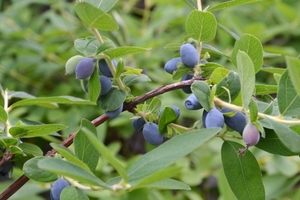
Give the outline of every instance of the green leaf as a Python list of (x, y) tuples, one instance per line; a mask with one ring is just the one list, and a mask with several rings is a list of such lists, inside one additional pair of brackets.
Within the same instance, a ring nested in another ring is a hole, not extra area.
[(284, 156), (288, 156), (299, 155), (291, 151), (288, 146), (284, 146), (286, 145), (280, 140), (277, 134), (274, 130), (266, 128), (264, 128), (265, 132), (265, 138), (260, 138), (259, 142), (255, 145), (256, 147), (261, 149), (272, 154), (276, 154)]
[(131, 184), (129, 181), (128, 185), (129, 183), (132, 187), (132, 189), (142, 188), (158, 182), (165, 179), (176, 175), (179, 173), (180, 173), (181, 167), (177, 166), (171, 166), (164, 168), (140, 180), (134, 181)]
[(165, 107), (159, 118), (158, 124), (158, 128), (159, 132), (163, 134), (167, 132), (167, 125), (171, 123), (176, 121), (178, 117), (177, 116), (175, 112), (172, 108), (167, 106), (168, 107)]
[(106, 50), (115, 48), (116, 46), (112, 41), (108, 39), (105, 41), (105, 38), (103, 38), (104, 42), (99, 46), (96, 52), (96, 54), (99, 54)]
[(211, 54), (214, 54), (225, 57), (226, 58), (229, 60), (230, 60), (230, 57), (219, 50), (213, 46), (212, 46), (208, 44), (202, 44), (202, 50), (203, 52), (207, 52)]
[(159, 170), (168, 166), (178, 159), (188, 154), (216, 135), (220, 130), (220, 128), (214, 128), (210, 129), (206, 129), (194, 130), (178, 136), (176, 136), (149, 152), (144, 155), (131, 165), (127, 172), (128, 174), (129, 181), (131, 181), (145, 177)]
[(126, 98), (126, 93), (123, 91), (116, 88), (112, 88), (108, 93), (100, 97), (100, 105), (103, 110), (106, 110), (111, 111), (115, 110), (120, 107), (121, 103), (122, 105)]
[(24, 142), (22, 143), (21, 143), (17, 146), (22, 149), (22, 150), (25, 154), (29, 154), (35, 156), (42, 156), (43, 154), (43, 152), (37, 145), (33, 144)]
[(147, 112), (153, 113), (154, 114), (158, 114), (161, 107), (161, 99), (160, 101), (157, 97), (153, 97), (149, 105), (149, 109), (148, 107)]
[(98, 178), (93, 174), (74, 164), (63, 160), (54, 158), (45, 157), (39, 161), (37, 166), (41, 169), (60, 175), (66, 176), (74, 179), (81, 182), (93, 185), (94, 186), (98, 186), (102, 187), (106, 189), (111, 189), (109, 185), (108, 185)]
[(279, 82), (277, 95), (278, 101), (279, 110), (281, 114), (281, 115), (288, 116), (299, 116), (300, 110), (300, 97), (297, 93), (292, 83), (291, 77), (287, 69), (282, 75)]
[(74, 104), (81, 105), (96, 105), (96, 103), (91, 101), (78, 98), (71, 96), (56, 96), (52, 97), (41, 97), (29, 99), (26, 99), (18, 101), (10, 106), (10, 109), (21, 106), (25, 106), (34, 105), (43, 106), (47, 104), (48, 105), (53, 103), (64, 104), (71, 104), (76, 105)]
[(91, 56), (95, 55), (98, 51), (98, 50), (101, 46), (99, 48), (99, 43), (96, 39), (95, 37), (89, 36), (91, 37), (83, 38), (79, 38), (74, 41), (74, 46), (78, 52), (79, 52), (85, 55), (86, 56)]
[(179, 62), (177, 65), (177, 70), (174, 71), (172, 75), (172, 79), (175, 80), (177, 80), (183, 77), (183, 76), (191, 71), (191, 68), (189, 68), (185, 66), (184, 65), (182, 62)]
[(265, 67), (261, 68), (261, 70), (262, 71), (274, 74), (274, 73), (279, 74), (283, 74), (285, 71), (285, 69), (281, 68)]
[(74, 8), (76, 13), (85, 25), (89, 28), (93, 28), (101, 30), (109, 31), (116, 30), (119, 28), (117, 24), (110, 15), (107, 14), (103, 11), (86, 2), (80, 2), (82, 3), (77, 3)]
[[(227, 102), (229, 102), (229, 100), (233, 101), (238, 95), (241, 89), (240, 79), (239, 78), (238, 73), (234, 72), (235, 71), (230, 71), (228, 75), (221, 80), (217, 85), (216, 90), (216, 95), (221, 99)], [(227, 90), (229, 90), (230, 94), (229, 94)], [(230, 97), (229, 99), (229, 95), (230, 95)]]
[(54, 181), (59, 177), (55, 174), (39, 168), (37, 165), (38, 161), (39, 161), (45, 158), (46, 157), (40, 156), (36, 157), (35, 157), (25, 162), (23, 166), (23, 171), (26, 176), (31, 179), (42, 182), (50, 182)]
[(5, 124), (7, 120), (7, 114), (5, 110), (1, 105), (0, 108), (0, 121), (4, 122)]
[(230, 0), (232, 1), (228, 1), (218, 4), (217, 5), (210, 8), (208, 10), (212, 12), (213, 11), (214, 11), (218, 10), (232, 7), (246, 4), (258, 2), (262, 1), (264, 0)]
[(237, 61), (238, 73), (240, 78), (241, 86), (241, 90), (243, 107), (246, 109), (247, 109), (253, 94), (255, 85), (255, 75), (254, 66), (251, 59), (245, 52), (241, 51), (239, 51), (237, 55)]
[(62, 130), (66, 128), (67, 128), (67, 126), (59, 124), (43, 124), (41, 125), (19, 125), (12, 127), (9, 129), (9, 133), (14, 137), (27, 138), (42, 136), (48, 135), (54, 132)]
[(100, 9), (104, 11), (105, 12), (107, 12), (112, 9), (115, 4), (116, 4), (118, 0), (83, 0), (83, 2), (87, 2)]
[(74, 151), (76, 156), (82, 161), (93, 171), (96, 169), (100, 155), (96, 149), (85, 134), (85, 132), (81, 129), (85, 128), (87, 129), (96, 135), (97, 135), (97, 132), (95, 126), (85, 119), (82, 119), (81, 124), (81, 126), (78, 132), (74, 138)]
[(89, 200), (89, 199), (85, 192), (81, 189), (77, 188), (73, 186), (67, 186), (67, 187), (63, 189), (60, 195), (60, 199), (63, 200)]
[(111, 58), (111, 59), (120, 57), (125, 55), (138, 53), (142, 53), (150, 50), (152, 48), (146, 48), (131, 46), (121, 46), (123, 47), (118, 47), (104, 51), (105, 54)]
[(229, 141), (224, 141), (221, 151), (222, 161), (224, 171), (228, 182), (232, 190), (238, 199), (257, 200), (265, 200), (265, 192), (262, 180), (262, 175), (258, 163), (253, 155), (250, 151), (246, 151), (243, 156), (239, 156), (237, 152), (241, 148), (243, 148), (243, 146), (235, 142)]
[(216, 34), (217, 22), (215, 16), (211, 13), (206, 11), (202, 11), (194, 10), (187, 16), (185, 27), (186, 25), (186, 31), (189, 36), (199, 41), (200, 42), (206, 42), (210, 41), (214, 39)]
[(115, 78), (119, 78), (123, 72), (124, 70), (124, 63), (123, 59), (120, 59), (117, 65), (116, 69), (116, 73)]
[[(82, 127), (81, 130), (83, 132), (90, 142), (98, 152), (104, 158), (113, 166), (123, 179), (126, 183), (128, 178), (124, 167), (122, 166), (120, 162), (111, 152), (101, 141), (99, 141), (95, 134), (85, 127)], [(88, 123), (87, 119), (85, 123)]]
[(245, 34), (244, 34), (237, 40), (234, 46), (234, 48), (231, 56), (233, 64), (238, 67), (239, 65), (237, 59), (240, 50), (246, 53), (252, 61), (253, 65), (254, 65), (255, 73), (256, 73), (262, 68), (263, 62), (263, 51), (261, 42), (255, 37), (253, 35)]
[(54, 149), (62, 156), (68, 161), (72, 163), (77, 165), (77, 166), (81, 167), (86, 170), (89, 171), (90, 171), (90, 168), (83, 162), (72, 153), (74, 152), (72, 152), (67, 148), (61, 145), (55, 143), (51, 143), (50, 146)]
[(186, 184), (182, 182), (172, 179), (164, 179), (164, 180), (157, 182), (151, 185), (149, 185), (149, 188), (166, 189), (173, 190), (191, 190), (190, 186), (189, 186)]
[(291, 81), (292, 82), (295, 89), (298, 95), (300, 95), (300, 86), (299, 82), (300, 78), (300, 60), (296, 58), (292, 57), (285, 56), (286, 59), (287, 67), (290, 75)]
[(220, 68), (216, 68), (212, 73), (210, 77), (211, 81), (215, 84), (218, 84), (221, 80), (227, 76), (230, 71), (227, 69), (219, 67)]
[(296, 155), (299, 155), (300, 153), (300, 145), (299, 147), (300, 141), (300, 135), (295, 132), (292, 130), (287, 126), (278, 122), (276, 122), (270, 119), (266, 119), (273, 128), (280, 141), (281, 141), (284, 146), (285, 146)]
[(272, 94), (276, 94), (278, 89), (278, 86), (276, 85), (269, 85), (259, 84), (255, 84), (255, 95), (261, 95)]
[(139, 75), (135, 75), (136, 74), (132, 75), (128, 75), (124, 77), (123, 82), (126, 86), (134, 85), (135, 84), (145, 82), (150, 82), (151, 80), (148, 76), (144, 74)]
[(5, 136), (1, 135), (3, 136), (0, 136), (0, 146), (3, 146), (7, 148), (8, 147), (12, 145), (16, 145), (17, 144), (19, 140), (18, 139)]
[(88, 92), (89, 98), (92, 102), (97, 102), (98, 99), (101, 91), (101, 84), (99, 80), (99, 71), (98, 67), (95, 67), (94, 71), (89, 80), (88, 88)]
[(250, 117), (250, 121), (253, 122), (257, 121), (258, 111), (258, 107), (256, 102), (252, 99), (250, 101), (249, 107)]
[(206, 111), (209, 111), (210, 109), (210, 88), (208, 84), (204, 81), (196, 81), (191, 85), (191, 89), (193, 93), (194, 93), (197, 98), (199, 102)]

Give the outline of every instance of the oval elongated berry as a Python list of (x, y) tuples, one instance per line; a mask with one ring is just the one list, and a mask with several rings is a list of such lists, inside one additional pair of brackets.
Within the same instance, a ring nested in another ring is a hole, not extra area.
[(108, 93), (112, 87), (112, 83), (110, 79), (105, 76), (99, 76), (99, 80), (101, 84), (101, 89), (100, 96), (102, 96)]
[(216, 108), (214, 108), (210, 110), (207, 114), (205, 118), (205, 127), (208, 128), (214, 128), (218, 127), (222, 128), (224, 125), (224, 119), (223, 114)]
[(159, 131), (158, 130), (158, 125), (154, 123), (148, 123), (146, 124), (145, 124), (142, 132), (144, 137), (146, 141), (153, 145), (160, 145), (163, 141), (163, 137)]
[[(114, 77), (113, 76), (110, 70), (106, 61), (104, 60), (106, 59), (102, 59), (98, 61), (98, 64), (100, 72), (105, 76), (109, 77), (110, 78)], [(113, 62), (115, 69), (117, 65), (117, 62), (114, 60), (111, 61)]]
[(174, 58), (165, 63), (164, 70), (170, 74), (174, 74), (172, 73), (177, 69), (177, 65), (180, 61), (181, 63), (181, 58), (179, 57), (175, 57), (177, 58)]
[[(236, 112), (234, 116), (230, 117), (226, 116), (224, 116), (224, 120), (226, 125), (233, 130), (234, 130), (242, 134), (243, 131), (247, 123), (246, 117), (243, 113), (239, 112)], [(223, 108), (222, 111), (222, 113), (234, 112), (231, 109), (227, 108)]]
[(143, 127), (145, 123), (145, 122), (144, 118), (140, 118), (138, 119), (132, 120), (132, 126), (136, 132), (137, 131), (138, 131), (143, 128)]
[(260, 134), (257, 128), (250, 122), (248, 122), (243, 131), (243, 132), (242, 136), (245, 143), (248, 147), (251, 146), (253, 146), (257, 144), (260, 138)]
[(115, 118), (116, 117), (122, 112), (123, 108), (123, 103), (120, 107), (113, 111), (106, 111), (105, 114), (110, 118)]
[(62, 191), (65, 187), (69, 186), (69, 183), (64, 179), (60, 179), (62, 178), (58, 179), (54, 182), (54, 183), (50, 191), (50, 194), (51, 200), (60, 200), (60, 195)]
[(185, 107), (189, 110), (197, 110), (202, 108), (202, 106), (199, 102), (197, 98), (194, 94), (191, 94), (185, 101)]
[(75, 73), (75, 71), (77, 64), (85, 57), (78, 55), (76, 55), (74, 56), (69, 59), (68, 60), (65, 65), (65, 74), (68, 75), (66, 74), (71, 74)]
[[(98, 99), (98, 101), (100, 97), (108, 93), (112, 87), (112, 83), (110, 79), (105, 76), (99, 76), (99, 80), (101, 85), (101, 89)], [(89, 82), (86, 86), (86, 92), (88, 92)]]
[(0, 180), (1, 182), (2, 177), (9, 177), (11, 173), (10, 173), (13, 167), (13, 163), (9, 161), (5, 162), (0, 168)]
[(191, 67), (191, 68), (198, 64), (199, 60), (198, 53), (194, 46), (190, 44), (185, 44), (181, 46), (180, 51), (181, 61), (182, 59), (183, 64), (187, 66), (187, 67)]
[[(176, 115), (178, 119), (180, 115), (180, 111), (179, 107), (178, 107), (174, 105), (173, 105), (171, 106), (170, 106), (174, 111), (176, 114)], [(162, 108), (159, 113), (158, 116), (159, 117), (160, 117), (165, 108)]]
[[(185, 74), (182, 78), (181, 81), (189, 80), (193, 78), (193, 76), (189, 74)], [(182, 87), (183, 92), (184, 92), (188, 94), (192, 93), (192, 91), (190, 87), (191, 86), (187, 86), (183, 88)]]
[(89, 78), (92, 74), (94, 70), (94, 62), (93, 58), (83, 58), (77, 65), (75, 71), (77, 80), (78, 79), (85, 79)]

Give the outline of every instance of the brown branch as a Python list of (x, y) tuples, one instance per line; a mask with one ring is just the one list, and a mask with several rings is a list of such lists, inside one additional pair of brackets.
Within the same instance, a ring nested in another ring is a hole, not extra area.
[[(154, 97), (170, 91), (183, 88), (192, 84), (194, 81), (199, 80), (204, 80), (200, 77), (195, 77), (195, 78), (188, 80), (164, 86), (162, 86), (142, 95), (137, 97), (133, 100), (129, 102), (124, 104), (124, 107), (123, 111), (128, 111), (134, 113), (134, 109), (138, 104), (150, 99)], [(0, 200), (6, 200), (10, 197), (22, 187), (29, 179), (26, 175), (23, 175), (18, 179), (11, 185), (1, 194), (0, 195)], [(109, 119), (105, 114), (102, 115), (92, 120), (92, 124), (96, 127), (100, 125)], [(71, 145), (76, 134), (77, 133), (71, 133), (69, 137), (61, 143), (61, 145), (67, 147)], [(50, 150), (45, 156), (53, 157), (56, 153), (55, 149)]]

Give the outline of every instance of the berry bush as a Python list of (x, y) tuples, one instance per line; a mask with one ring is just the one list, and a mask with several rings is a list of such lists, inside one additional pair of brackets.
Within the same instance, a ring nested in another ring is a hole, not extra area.
[(29, 1), (1, 1), (0, 34), (4, 42), (0, 45), (0, 88), (2, 97), (0, 101), (0, 199), (90, 199), (114, 199), (118, 200), (141, 199), (217, 199), (232, 200), (299, 199), (300, 145), (300, 69), (299, 50), (300, 21), (297, 10), (300, 6), (299, 2), (284, 1), (240, 0), (222, 2), (194, 0), (177, 1), (165, 0), (161, 1), (149, 0), (140, 1), (90, 0), (47, 2)]

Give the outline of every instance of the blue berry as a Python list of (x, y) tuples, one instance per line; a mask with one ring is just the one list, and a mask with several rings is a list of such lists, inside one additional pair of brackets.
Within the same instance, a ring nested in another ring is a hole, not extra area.
[(244, 141), (248, 147), (251, 146), (253, 146), (257, 144), (260, 138), (260, 134), (256, 127), (250, 122), (248, 122), (243, 131), (243, 132), (242, 136)]
[(218, 127), (222, 128), (224, 125), (224, 117), (222, 113), (216, 108), (214, 108), (210, 110), (207, 114), (205, 118), (205, 127), (208, 128), (214, 128)]
[(123, 103), (120, 107), (113, 111), (106, 111), (105, 114), (110, 118), (115, 118), (116, 117), (122, 112), (123, 108)]
[[(181, 81), (189, 80), (193, 78), (193, 75), (187, 74), (186, 74), (182, 77)], [(191, 86), (187, 86), (183, 88), (182, 87), (183, 92), (187, 93), (188, 94), (192, 93), (192, 91), (190, 87)]]
[(132, 120), (132, 126), (136, 132), (137, 131), (138, 131), (143, 128), (143, 127), (145, 123), (145, 122), (144, 118), (140, 118), (138, 119)]
[(99, 80), (101, 84), (101, 89), (100, 96), (102, 96), (108, 93), (112, 87), (112, 83), (110, 79), (105, 76), (99, 76)]
[(76, 67), (75, 72), (76, 74), (76, 78), (79, 79), (85, 79), (89, 78), (92, 74), (94, 70), (94, 60), (91, 58), (82, 58), (84, 59), (80, 60)]
[(197, 98), (194, 94), (191, 94), (185, 101), (185, 107), (189, 110), (197, 110), (202, 108), (202, 106), (199, 102)]
[(164, 69), (164, 70), (170, 74), (174, 74), (172, 73), (177, 69), (177, 65), (180, 61), (181, 63), (181, 58), (179, 57), (175, 57), (177, 58), (174, 58), (170, 60), (165, 64)]
[[(110, 78), (114, 77), (113, 76), (110, 70), (106, 61), (104, 60), (106, 59), (102, 59), (98, 61), (98, 64), (100, 72), (104, 75)], [(114, 60), (112, 60), (112, 61), (114, 65), (115, 68), (117, 66), (117, 62)]]
[[(230, 128), (242, 134), (243, 131), (247, 123), (246, 117), (243, 113), (239, 112), (236, 112), (234, 116), (230, 117), (226, 116), (224, 116), (225, 124)], [(233, 112), (231, 109), (227, 108), (223, 108), (222, 111), (222, 113)]]
[(57, 179), (54, 183), (51, 189), (50, 194), (51, 200), (60, 200), (60, 195), (62, 191), (65, 187), (69, 186), (69, 183), (64, 179)]
[(146, 124), (145, 124), (142, 132), (144, 137), (146, 141), (153, 145), (160, 145), (163, 141), (163, 137), (159, 131), (158, 130), (158, 125), (154, 123), (148, 123)]
[(198, 53), (194, 46), (190, 44), (185, 44), (181, 46), (180, 50), (180, 54), (183, 64), (187, 66), (192, 68), (196, 65), (198, 64), (199, 60)]

